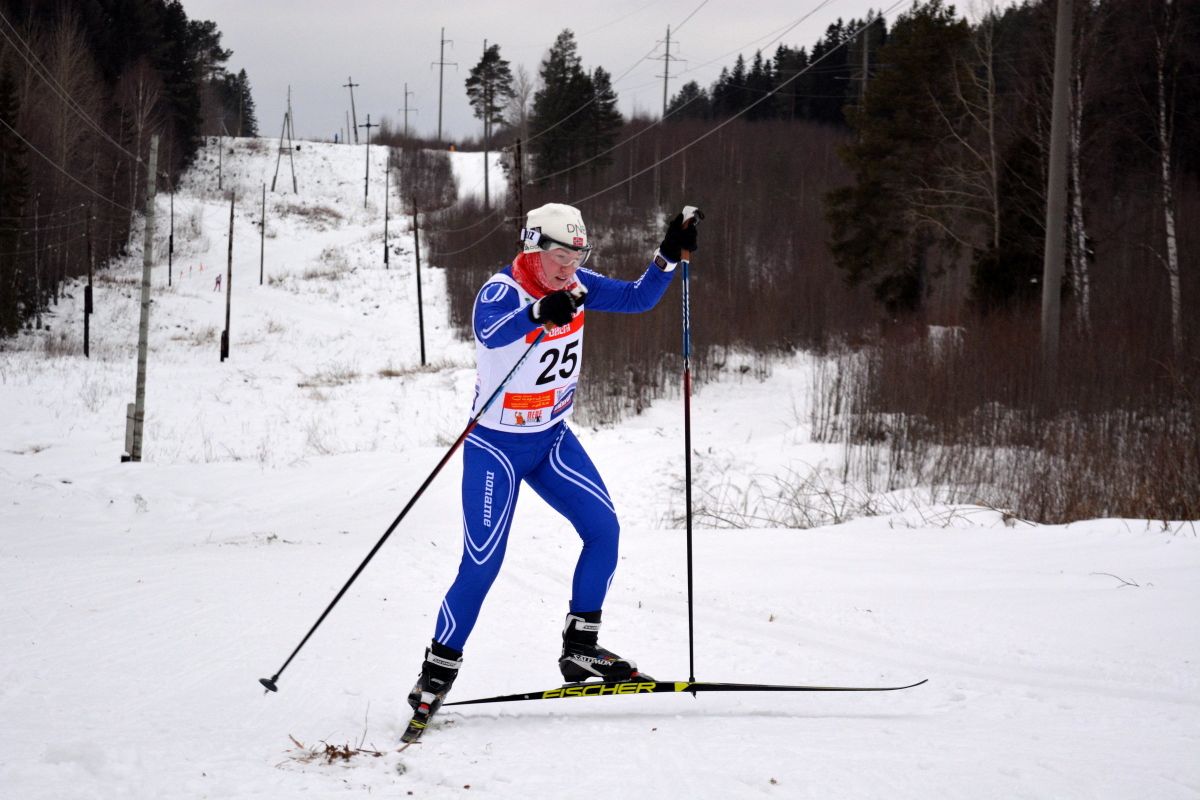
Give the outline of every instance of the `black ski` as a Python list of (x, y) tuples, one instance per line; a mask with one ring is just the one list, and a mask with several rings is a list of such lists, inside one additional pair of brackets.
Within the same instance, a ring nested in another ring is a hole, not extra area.
[(896, 691), (912, 688), (927, 683), (926, 679), (908, 685), (857, 687), (805, 685), (784, 685), (741, 683), (720, 683), (677, 681), (657, 681), (589, 682), (568, 684), (547, 690), (450, 702), (443, 704), (449, 706), (564, 698), (573, 697), (591, 697), (659, 693), (739, 692), (873, 692)]
[(401, 740), (406, 746), (418, 740), (424, 732), (432, 716), (427, 705), (422, 704), (413, 715), (405, 731), (401, 736)]

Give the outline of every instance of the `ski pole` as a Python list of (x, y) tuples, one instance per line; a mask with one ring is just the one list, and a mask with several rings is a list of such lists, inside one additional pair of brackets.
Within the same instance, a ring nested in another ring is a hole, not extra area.
[(470, 420), (468, 424), (368, 554), (279, 669), (271, 678), (260, 678), (259, 682), (269, 691), (278, 692), (277, 680), (380, 549), (470, 433), (532, 351), (546, 334), (544, 327), (476, 414)]
[[(690, 251), (684, 249), (681, 254), (680, 266), (682, 274), (683, 357), (684, 361), (683, 380), (684, 410), (686, 551), (687, 566), (688, 628), (689, 650), (689, 684), (695, 684), (694, 655), (693, 582), (692, 474), (691, 467), (691, 416), (690, 412), (691, 384), (690, 358), (691, 354), (690, 310)], [(683, 228), (696, 224), (704, 216), (698, 208), (686, 205), (683, 211)], [(696, 690), (691, 693), (696, 697)]]

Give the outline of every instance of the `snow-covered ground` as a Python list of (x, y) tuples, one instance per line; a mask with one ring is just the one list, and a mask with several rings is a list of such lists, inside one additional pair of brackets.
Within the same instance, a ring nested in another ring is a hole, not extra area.
[[(463, 198), (472, 197), (482, 202), (485, 188), (484, 154), (480, 152), (448, 152), (451, 168), (458, 186), (459, 196)], [(492, 150), (487, 156), (487, 189), (491, 203), (496, 204), (502, 200), (507, 189), (507, 178), (504, 171), (500, 153)]]
[[(363, 148), (305, 143), (295, 159), (300, 196), (292, 194), (286, 160), (268, 204), (264, 286), (258, 285), (258, 202), (276, 167), (269, 141), (237, 140), (223, 160), (222, 185), (238, 189), (230, 360), (218, 361), (226, 301), (213, 282), (224, 269), (229, 206), (216, 189), (216, 153), (207, 150), (175, 199), (177, 249), (171, 288), (163, 264), (155, 268), (144, 462), (122, 465), (125, 406), (134, 396), (140, 254), (97, 283), (91, 360), (80, 354), (82, 290), (61, 303), (50, 334), (24, 338), (0, 355), (0, 783), (3, 798), (463, 797), (1183, 798), (1200, 796), (1200, 544), (1195, 527), (1110, 519), (1056, 527), (1017, 523), (987, 509), (900, 505), (894, 513), (811, 530), (698, 528), (695, 535), (695, 669), (699, 680), (858, 685), (930, 682), (901, 693), (668, 695), (547, 701), (447, 709), (419, 744), (397, 753), (410, 688), (439, 603), (458, 565), (458, 459), (447, 468), (280, 679), (280, 693), (265, 696), (256, 679), (273, 674), (462, 429), (473, 389), (472, 348), (451, 335), (441, 273), (423, 269), (428, 367), (420, 367), (411, 240), (405, 220), (392, 218), (390, 270), (382, 264), (384, 152), (373, 153), (370, 195), (363, 209)], [(685, 535), (672, 522), (681, 511), (681, 415), (678, 403), (662, 403), (620, 427), (579, 432), (608, 482), (623, 521), (622, 561), (606, 609), (605, 642), (662, 680), (688, 677)], [(505, 567), (483, 611), (452, 699), (554, 687), (560, 631), (578, 541), (568, 526), (528, 491), (519, 507)], [(797, 356), (763, 383), (742, 379), (707, 386), (693, 399), (697, 481), (710, 488), (837, 466), (838, 449), (810, 443), (805, 408), (811, 361)], [(320, 755), (326, 744), (369, 750), (332, 764)]]

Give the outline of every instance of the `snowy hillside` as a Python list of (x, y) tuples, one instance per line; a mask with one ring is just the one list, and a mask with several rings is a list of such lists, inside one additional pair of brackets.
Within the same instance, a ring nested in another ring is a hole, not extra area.
[[(422, 264), (428, 367), (420, 367), (412, 241), (407, 219), (392, 216), (390, 270), (383, 267), (384, 150), (374, 149), (365, 209), (363, 147), (303, 143), (296, 157), (297, 196), (286, 159), (267, 201), (264, 284), (259, 286), (259, 202), (276, 169), (271, 141), (225, 140), (221, 188), (237, 190), (230, 359), (218, 360), (226, 297), (213, 286), (225, 269), (229, 204), (217, 187), (217, 152), (208, 147), (175, 196), (176, 252), (171, 285), (162, 248), (154, 272), (144, 462), (122, 465), (126, 406), (134, 397), (141, 250), (97, 279), (90, 360), (82, 357), (82, 289), (59, 305), (49, 333), (22, 336), (0, 355), (0, 723), (0, 796), (16, 798), (487, 797), (1188, 798), (1200, 792), (1200, 543), (1195, 525), (1106, 520), (1056, 527), (1027, 525), (986, 509), (897, 504), (893, 513), (810, 530), (698, 528), (695, 539), (695, 667), (698, 680), (854, 685), (930, 682), (902, 693), (669, 695), (559, 700), (446, 709), (419, 744), (397, 753), (411, 685), (460, 554), (459, 459), (451, 463), (266, 697), (256, 679), (273, 674), (463, 428), (474, 388), (473, 347), (451, 333), (442, 273)], [(663, 681), (688, 678), (685, 540), (675, 521), (682, 512), (682, 418), (678, 402), (660, 404), (618, 428), (578, 431), (605, 478), (622, 519), (622, 559), (606, 606), (603, 642)], [(480, 617), (451, 700), (555, 687), (560, 630), (579, 541), (570, 527), (530, 492), (523, 493), (503, 570)], [(781, 476), (836, 474), (839, 449), (810, 442), (806, 408), (812, 361), (796, 356), (762, 384), (746, 379), (707, 386), (693, 401), (697, 480), (707, 493)], [(453, 159), (463, 193), (483, 174), (478, 153)], [(169, 199), (158, 198), (159, 242), (165, 242)], [(363, 751), (329, 764), (325, 744)]]

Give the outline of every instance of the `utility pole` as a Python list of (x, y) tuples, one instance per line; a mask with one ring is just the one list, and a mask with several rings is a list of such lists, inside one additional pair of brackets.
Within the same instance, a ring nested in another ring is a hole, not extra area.
[(524, 185), (523, 174), (523, 167), (522, 144), (521, 140), (518, 136), (515, 143), (515, 164), (517, 191), (517, 202), (518, 208), (517, 225), (518, 231), (524, 227), (525, 219), (523, 196), (523, 189)]
[(350, 92), (351, 109), (352, 121), (354, 126), (353, 131), (355, 145), (359, 143), (358, 139), (357, 128), (358, 126), (356, 116), (353, 89), (360, 85), (352, 82), (352, 78), (348, 77), (348, 83), (342, 86), (345, 88), (349, 88)]
[(453, 45), (452, 40), (446, 40), (444, 36), (444, 26), (441, 30), (439, 60), (430, 64), (439, 66), (439, 85), (438, 118), (437, 139), (440, 146), (442, 139), (442, 119), (443, 97), (443, 88), (444, 66), (457, 66), (457, 62), (444, 62), (444, 47), (447, 42)]
[(385, 269), (390, 269), (388, 228), (389, 224), (390, 186), (390, 157), (385, 169), (385, 207), (384, 244), (384, 259)]
[(34, 266), (35, 288), (34, 298), (35, 310), (35, 325), (37, 330), (41, 330), (42, 326), (41, 309), (41, 281), (40, 242), (39, 237), (40, 191), (35, 194), (34, 215)]
[(90, 358), (90, 316), (93, 312), (93, 284), (94, 254), (92, 231), (93, 207), (90, 202), (87, 211), (86, 229), (87, 251), (87, 282), (84, 293), (84, 356)]
[(260, 286), (263, 285), (265, 270), (265, 229), (266, 225), (265, 206), (265, 202), (266, 186), (264, 181), (262, 188), (261, 223), (260, 240)]
[[(404, 85), (404, 137), (406, 141), (409, 136), (409, 130), (408, 115), (409, 111), (408, 98), (411, 94), (415, 96), (415, 93), (409, 91), (407, 87), (407, 82)], [(418, 111), (418, 109), (413, 109), (414, 111)]]
[(416, 273), (417, 302), (421, 365), (426, 366), (425, 344), (423, 322), (423, 309), (420, 270), (420, 256), (418, 210), (416, 194), (412, 195), (413, 220), (412, 231), (413, 229)]
[(367, 198), (369, 194), (369, 188), (370, 142), (370, 129), (374, 127), (379, 127), (379, 124), (372, 124), (370, 121), (370, 116), (368, 113), (367, 122), (363, 125), (359, 126), (367, 129), (366, 151), (366, 170), (364, 184), (364, 208), (367, 208)]
[(271, 186), (271, 192), (275, 191), (281, 157), (285, 151), (284, 140), (287, 140), (286, 152), (288, 153), (293, 185), (293, 192), (298, 194), (298, 188), (294, 166), (294, 153), (292, 115), (291, 96), (291, 89), (289, 85), (288, 92), (287, 110), (285, 112), (277, 156), (277, 162)]
[[(489, 169), (488, 170), (489, 153), (491, 112), (490, 105), (490, 80), (488, 76), (484, 75), (483, 87), (484, 91), (484, 151), (483, 155), (484, 189), (484, 213), (490, 212)], [(487, 42), (485, 38), (483, 49), (483, 57), (486, 58), (487, 52)]]
[[(174, 193), (173, 180), (169, 184), (170, 218), (170, 228), (168, 242), (168, 286), (172, 286), (173, 282), (173, 262), (174, 240), (174, 214), (173, 205)], [(168, 164), (168, 173), (171, 167)]]
[(669, 91), (668, 86), (670, 67), (671, 61), (679, 59), (671, 55), (670, 51), (671, 43), (671, 37), (670, 26), (668, 26), (666, 34), (664, 55), (660, 57), (655, 57), (655, 60), (664, 60), (663, 106), (662, 114), (665, 119), (667, 114)]
[(1057, 384), (1061, 304), (1061, 289), (1066, 231), (1068, 125), (1072, 35), (1072, 0), (1058, 0), (1056, 23), (1053, 95), (1045, 233), (1041, 317), (1042, 399), (1047, 402), (1051, 400)]
[(230, 217), (228, 243), (227, 272), (226, 279), (226, 303), (225, 328), (222, 334), (220, 346), (220, 361), (223, 362), (229, 357), (230, 345), (231, 297), (234, 226), (235, 192), (231, 192)]
[(155, 133), (151, 138), (148, 163), (143, 250), (143, 271), (140, 302), (139, 334), (135, 402), (131, 405), (127, 414), (127, 441), (128, 451), (121, 461), (141, 462), (145, 413), (145, 395), (150, 305), (150, 292), (155, 224), (155, 202), (159, 136)]
[(860, 108), (865, 105), (865, 98), (869, 76), (869, 40), (870, 32), (873, 22), (873, 12), (869, 11), (867, 22), (863, 29), (861, 39), (862, 57), (860, 91)]
[(288, 86), (287, 115), (288, 146), (289, 162), (292, 175), (293, 185), (293, 192), (298, 195), (298, 188), (295, 174), (294, 163), (294, 153), (295, 149), (293, 141), (294, 137), (294, 113), (291, 100), (291, 85)]

